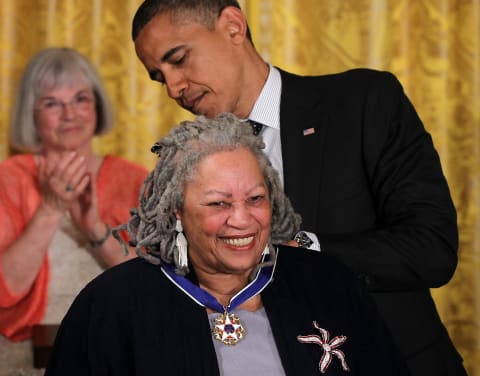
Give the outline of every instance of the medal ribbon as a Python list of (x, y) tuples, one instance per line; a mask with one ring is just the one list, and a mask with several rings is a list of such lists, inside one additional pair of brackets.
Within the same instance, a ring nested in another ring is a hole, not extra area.
[[(273, 276), (275, 265), (267, 266), (262, 267), (257, 274), (256, 278), (234, 296), (227, 307), (222, 306), (215, 297), (183, 276), (176, 274), (174, 265), (165, 263), (162, 262), (161, 269), (168, 278), (187, 295), (198, 304), (209, 308), (221, 313), (225, 311), (232, 310), (250, 298), (260, 293), (269, 283)], [(267, 261), (270, 256), (266, 255)]]

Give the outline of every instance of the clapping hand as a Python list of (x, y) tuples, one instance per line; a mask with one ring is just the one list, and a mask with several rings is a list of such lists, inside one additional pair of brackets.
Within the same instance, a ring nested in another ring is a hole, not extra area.
[(51, 154), (39, 157), (39, 177), (38, 177), (41, 195), (42, 205), (45, 210), (62, 214), (70, 209), (71, 205), (82, 195), (90, 183), (91, 177), (87, 169), (87, 164), (85, 158), (74, 152), (66, 152), (59, 154)]

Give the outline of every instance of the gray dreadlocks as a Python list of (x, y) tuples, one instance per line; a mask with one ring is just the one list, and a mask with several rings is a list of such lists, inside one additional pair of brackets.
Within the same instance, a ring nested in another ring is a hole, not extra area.
[(135, 247), (138, 255), (155, 264), (163, 262), (175, 264), (178, 274), (187, 274), (188, 268), (182, 270), (178, 263), (178, 252), (175, 242), (175, 234), (176, 210), (182, 211), (185, 185), (195, 176), (197, 164), (207, 156), (221, 151), (245, 148), (251, 151), (256, 157), (267, 185), (272, 209), (271, 232), (269, 244), (277, 244), (290, 240), (299, 228), (301, 220), (299, 215), (295, 213), (289, 200), (284, 193), (277, 173), (263, 152), (264, 144), (260, 137), (254, 136), (250, 127), (231, 114), (222, 114), (212, 119), (200, 116), (193, 121), (184, 121), (172, 129), (167, 136), (163, 138), (152, 147), (152, 151), (159, 155), (155, 168), (147, 177), (141, 189), (138, 208), (132, 209), (130, 221), (115, 229), (114, 234), (126, 249), (117, 232), (127, 229), (131, 242)]

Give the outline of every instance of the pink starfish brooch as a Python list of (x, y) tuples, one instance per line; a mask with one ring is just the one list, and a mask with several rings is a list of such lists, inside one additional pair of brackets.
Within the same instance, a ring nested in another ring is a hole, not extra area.
[(317, 335), (312, 334), (303, 336), (301, 335), (297, 336), (298, 341), (302, 343), (312, 343), (321, 346), (323, 350), (323, 354), (321, 359), (319, 363), (319, 369), (321, 373), (325, 373), (331, 362), (333, 354), (340, 360), (342, 367), (344, 371), (349, 371), (349, 368), (347, 364), (345, 359), (345, 355), (342, 351), (337, 349), (339, 347), (347, 340), (347, 337), (342, 335), (334, 337), (330, 341), (330, 335), (328, 331), (318, 326), (317, 322), (313, 320), (313, 326), (321, 333), (321, 337)]

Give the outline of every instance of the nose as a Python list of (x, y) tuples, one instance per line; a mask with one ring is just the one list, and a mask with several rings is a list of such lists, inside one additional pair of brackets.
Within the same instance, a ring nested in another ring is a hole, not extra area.
[(182, 73), (174, 70), (172, 70), (165, 74), (165, 84), (167, 88), (167, 92), (169, 97), (176, 100), (182, 97), (184, 91), (187, 86), (186, 80)]
[(76, 112), (73, 102), (63, 102), (62, 105), (62, 112), (61, 110), (62, 117), (66, 118), (70, 118), (74, 116)]
[(242, 229), (247, 227), (250, 225), (252, 216), (248, 208), (244, 203), (239, 205), (233, 205), (230, 211), (230, 213), (227, 219), (227, 225), (238, 229)]

